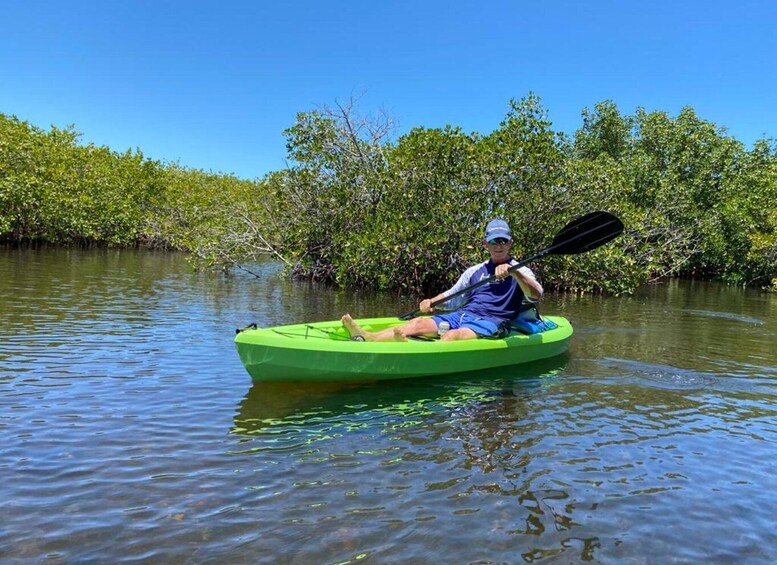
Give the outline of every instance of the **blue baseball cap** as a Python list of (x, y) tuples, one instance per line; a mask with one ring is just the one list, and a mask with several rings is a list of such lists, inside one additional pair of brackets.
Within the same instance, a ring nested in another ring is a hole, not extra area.
[(494, 219), (488, 223), (485, 233), (485, 240), (490, 241), (498, 238), (502, 238), (510, 240), (512, 239), (509, 226), (505, 220), (501, 219)]

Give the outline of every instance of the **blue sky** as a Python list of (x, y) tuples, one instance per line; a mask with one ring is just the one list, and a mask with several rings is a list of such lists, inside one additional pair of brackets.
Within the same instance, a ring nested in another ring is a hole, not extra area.
[(676, 115), (683, 106), (691, 106), (703, 118), (723, 127), (749, 147), (759, 138), (777, 138), (777, 2), (772, 0), (542, 1), (270, 1), (54, 0), (0, 0), (0, 111), (42, 127), (75, 125), (85, 141), (119, 150), (139, 148), (150, 158), (178, 162), (185, 166), (255, 178), (284, 167), (285, 149), (283, 130), (293, 124), (296, 113), (360, 96), (358, 108), (367, 115), (382, 108), (398, 120), (397, 136), (416, 126), (439, 127), (449, 124), (486, 134), (497, 128), (508, 109), (508, 100), (537, 93), (557, 130), (572, 133), (581, 125), (580, 110), (610, 98), (628, 115), (640, 107)]

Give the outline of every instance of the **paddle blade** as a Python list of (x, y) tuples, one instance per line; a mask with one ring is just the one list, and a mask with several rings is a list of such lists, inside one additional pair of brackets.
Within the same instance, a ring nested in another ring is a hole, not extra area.
[(610, 213), (603, 211), (597, 211), (585, 215), (571, 222), (558, 233), (550, 246), (551, 254), (565, 255), (572, 254), (578, 254), (593, 250), (618, 237), (624, 231), (624, 226), (620, 219)]

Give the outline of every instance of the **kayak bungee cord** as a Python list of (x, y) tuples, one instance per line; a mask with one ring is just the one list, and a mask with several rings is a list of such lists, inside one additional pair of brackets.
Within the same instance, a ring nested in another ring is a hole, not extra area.
[(308, 335), (307, 331), (311, 329), (321, 332), (333, 339), (346, 341), (350, 339), (340, 335), (337, 331), (333, 330), (327, 330), (307, 323), (306, 328), (306, 339)]
[[(306, 330), (305, 333), (283, 332), (273, 328), (270, 330), (277, 334), (286, 337), (301, 337), (305, 339), (313, 338), (322, 339), (327, 339), (343, 341), (349, 341), (349, 338), (343, 336), (334, 330), (327, 330), (310, 325), (305, 325)], [(325, 336), (312, 335), (308, 334), (311, 329), (325, 334)]]
[(347, 339), (336, 335), (332, 337), (328, 336), (318, 336), (308, 335), (308, 332), (304, 333), (282, 332), (271, 328), (272, 332), (285, 337), (300, 338), (309, 339), (307, 338), (325, 339), (329, 340), (330, 339), (343, 340)]

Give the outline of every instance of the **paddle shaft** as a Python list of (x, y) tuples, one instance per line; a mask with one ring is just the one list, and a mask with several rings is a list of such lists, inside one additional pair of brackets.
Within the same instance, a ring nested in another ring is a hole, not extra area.
[[(545, 249), (540, 251), (534, 255), (524, 259), (513, 265), (508, 269), (507, 273), (511, 273), (532, 262), (552, 254), (560, 248), (567, 246), (572, 242), (583, 238), (610, 225), (620, 224), (620, 220), (614, 217), (613, 219), (604, 224), (594, 225), (596, 226), (581, 233), (576, 234), (567, 240), (557, 242)], [(448, 296), (434, 301), (430, 304), (431, 308), (476, 289), (497, 279), (497, 275), (493, 275)], [(585, 250), (591, 250), (596, 248), (603, 243), (611, 240), (613, 236), (611, 232), (607, 232), (604, 236), (587, 244)], [(417, 309), (402, 316), (400, 319), (411, 319), (422, 313), (421, 309)], [(561, 254), (566, 254), (563, 250)]]

